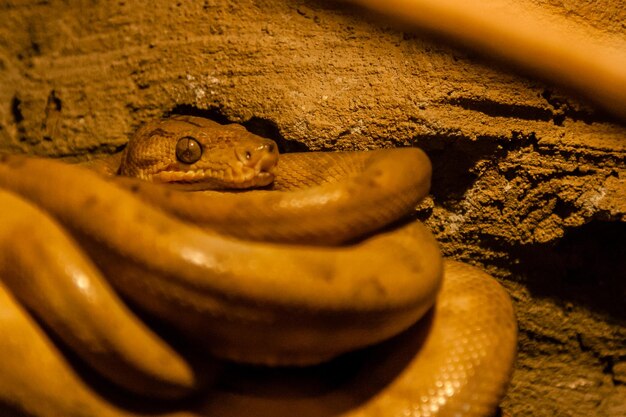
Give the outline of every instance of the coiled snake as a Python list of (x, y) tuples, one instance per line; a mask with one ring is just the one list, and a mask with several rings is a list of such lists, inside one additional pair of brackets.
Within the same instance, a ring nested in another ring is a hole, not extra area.
[[(278, 161), (276, 145), (235, 125), (220, 125), (202, 118), (180, 116), (141, 127), (120, 157), (93, 164), (92, 170), (48, 160), (5, 155), (0, 158), (1, 251), (0, 322), (0, 408), (40, 417), (65, 416), (209, 415), (214, 416), (486, 416), (493, 412), (509, 379), (515, 350), (516, 329), (510, 300), (501, 287), (488, 275), (468, 265), (442, 260), (435, 240), (418, 221), (379, 231), (409, 213), (428, 191), (431, 167), (426, 156), (418, 149), (391, 149), (367, 152), (286, 154)], [(64, 354), (66, 347), (103, 377), (138, 395), (176, 399), (202, 389), (202, 400), (180, 405), (180, 411), (156, 411), (119, 405), (87, 383)], [(133, 314), (113, 289), (136, 308), (175, 331), (175, 339), (194, 341), (195, 351), (255, 366), (229, 365), (207, 389), (201, 371)], [(177, 189), (242, 188), (266, 187), (257, 191), (224, 193), (216, 191), (186, 192)], [(337, 358), (328, 364), (300, 369), (266, 368), (257, 365), (311, 365)], [(106, 176), (116, 171), (124, 176)]]

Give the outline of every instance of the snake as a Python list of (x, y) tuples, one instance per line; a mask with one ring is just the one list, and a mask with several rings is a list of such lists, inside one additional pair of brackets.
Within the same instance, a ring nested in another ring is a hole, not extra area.
[[(426, 154), (414, 147), (355, 152), (278, 153), (278, 145), (235, 124), (223, 125), (200, 117), (176, 116), (147, 123), (136, 132), (122, 153), (84, 165), (18, 155), (0, 155), (0, 245), (0, 351), (0, 411), (39, 417), (68, 416), (293, 416), (389, 417), (394, 416), (490, 416), (503, 396), (512, 371), (516, 344), (516, 325), (511, 300), (495, 279), (476, 267), (442, 258), (437, 242), (424, 225), (408, 217), (430, 188), (431, 166)], [(114, 391), (113, 400), (83, 375), (87, 373)], [(168, 403), (162, 408), (145, 410), (149, 398)]]

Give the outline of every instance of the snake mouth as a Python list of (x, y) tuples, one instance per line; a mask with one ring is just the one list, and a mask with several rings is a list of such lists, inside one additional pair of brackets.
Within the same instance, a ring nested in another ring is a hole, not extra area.
[(274, 174), (271, 168), (268, 169), (262, 166), (249, 167), (242, 164), (236, 164), (225, 169), (216, 170), (214, 169), (189, 169), (184, 171), (174, 170), (162, 171), (151, 176), (150, 181), (168, 184), (180, 189), (191, 191), (210, 190), (243, 189), (267, 186), (274, 181)]
[(233, 171), (233, 176), (229, 179), (228, 184), (224, 188), (240, 189), (260, 187), (266, 186), (270, 184), (274, 181), (274, 174), (271, 169), (265, 169), (259, 166), (251, 167), (243, 165), (238, 172)]

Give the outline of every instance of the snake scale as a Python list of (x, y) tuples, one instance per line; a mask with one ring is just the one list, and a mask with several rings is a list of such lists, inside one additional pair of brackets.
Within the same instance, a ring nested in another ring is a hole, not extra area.
[[(283, 154), (279, 160), (276, 143), (252, 134), (239, 125), (220, 125), (200, 117), (178, 116), (141, 127), (122, 154), (86, 167), (50, 160), (8, 155), (0, 156), (0, 241), (3, 245), (0, 257), (0, 414), (44, 417), (119, 416), (302, 416), (306, 417), (489, 416), (505, 391), (515, 353), (516, 329), (511, 302), (502, 288), (484, 272), (462, 263), (442, 260), (436, 241), (419, 221), (400, 222), (428, 192), (431, 166), (424, 153), (414, 148), (358, 152)], [(135, 308), (167, 328), (181, 346), (194, 346), (194, 354), (174, 348), (134, 314)], [(196, 354), (225, 359), (217, 368), (215, 380), (210, 382), (193, 360)], [(84, 372), (98, 374), (113, 383), (114, 400), (84, 378)], [(175, 400), (162, 408), (145, 410), (145, 396)], [(214, 189), (262, 187), (246, 192), (221, 192)], [(199, 390), (201, 401), (180, 401)]]

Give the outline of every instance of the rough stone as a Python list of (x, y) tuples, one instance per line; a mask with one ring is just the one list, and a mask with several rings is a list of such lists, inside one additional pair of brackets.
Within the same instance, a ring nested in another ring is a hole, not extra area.
[[(146, 120), (174, 113), (205, 115), (220, 121), (241, 122), (253, 131), (277, 139), (283, 150), (336, 150), (420, 145), (431, 156), (435, 170), (431, 197), (417, 211), (439, 238), (446, 255), (484, 266), (506, 286), (515, 301), (520, 326), (519, 359), (504, 408), (511, 416), (626, 416), (626, 222), (626, 127), (560, 90), (422, 34), (401, 29), (349, 5), (327, 1), (284, 0), (128, 1), (108, 2), (9, 0), (0, 4), (0, 150), (80, 160), (121, 149), (130, 133)], [(566, 1), (529, 1), (616, 36), (626, 36), (626, 13), (618, 2)]]

